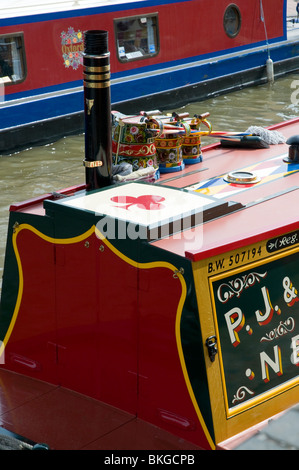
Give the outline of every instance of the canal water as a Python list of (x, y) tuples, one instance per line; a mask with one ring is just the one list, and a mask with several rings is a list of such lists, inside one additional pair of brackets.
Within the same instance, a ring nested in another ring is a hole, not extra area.
[[(84, 158), (84, 134), (65, 138), (45, 146), (32, 148), (9, 156), (0, 156), (0, 182), (1, 188), (0, 211), (0, 293), (4, 262), (9, 208), (10, 204), (23, 201), (42, 194), (85, 182), (85, 174), (82, 162)], [(183, 108), (174, 109), (178, 112), (189, 112), (190, 116), (207, 112), (211, 113), (209, 119), (215, 131), (235, 131), (242, 132), (252, 125), (264, 127), (299, 116), (299, 73), (291, 74), (277, 80), (272, 84), (267, 84), (230, 93), (188, 105)], [(205, 138), (204, 144), (214, 143), (217, 139)]]

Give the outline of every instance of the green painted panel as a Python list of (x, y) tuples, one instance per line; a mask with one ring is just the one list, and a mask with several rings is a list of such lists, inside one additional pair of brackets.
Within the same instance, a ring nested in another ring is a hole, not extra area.
[(228, 416), (232, 415), (245, 408), (269, 398), (297, 384), (299, 371), (299, 268), (299, 254), (298, 249), (266, 259), (260, 263), (255, 263), (221, 276), (211, 278), (211, 286), (214, 303), (214, 313), (218, 332), (217, 336)]

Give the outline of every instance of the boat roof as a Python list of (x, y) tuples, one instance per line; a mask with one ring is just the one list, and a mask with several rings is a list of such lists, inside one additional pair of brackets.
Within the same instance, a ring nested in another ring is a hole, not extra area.
[[(129, 4), (141, 2), (145, 3), (145, 0), (77, 0), (52, 0), (54, 1), (46, 0), (11, 0), (7, 2), (3, 0), (0, 3), (1, 19), (42, 14), (73, 11), (91, 8), (97, 8), (105, 6), (121, 4)], [(288, 9), (288, 15), (297, 15), (295, 10), (296, 6), (289, 0), (287, 1)]]
[(12, 0), (9, 2), (5, 2), (5, 5), (1, 5), (1, 19), (33, 15), (82, 10), (82, 9), (95, 8), (110, 5), (124, 4), (141, 2), (143, 0), (132, 0), (129, 2), (126, 0), (100, 0), (102, 1), (94, 0), (55, 0), (51, 1), (47, 0)]
[[(298, 215), (296, 210), (299, 193), (299, 163), (288, 163), (284, 160), (288, 157), (290, 147), (287, 140), (298, 133), (299, 117), (270, 127), (270, 131), (278, 132), (286, 142), (259, 148), (240, 148), (223, 146), (220, 142), (203, 147), (203, 162), (187, 166), (181, 171), (174, 173), (163, 173), (155, 185), (146, 185), (146, 194), (163, 199), (163, 204), (167, 209), (166, 217), (163, 211), (146, 211), (142, 220), (142, 211), (137, 208), (126, 212), (126, 221), (144, 225), (148, 231), (148, 240), (152, 245), (194, 261), (205, 259), (253, 244), (297, 230), (298, 226)], [(10, 207), (11, 211), (27, 212), (43, 215), (48, 206), (55, 204), (57, 210), (73, 209), (124, 218), (122, 208), (111, 207), (110, 199), (118, 194), (137, 198), (144, 193), (144, 183), (132, 182), (125, 185), (114, 185), (100, 192), (86, 191), (84, 186), (68, 188), (64, 192), (71, 197), (56, 200), (50, 194), (20, 203), (14, 204)], [(241, 184), (227, 181), (227, 176), (234, 172), (249, 173), (257, 179), (245, 184)], [(182, 236), (177, 236), (176, 231), (163, 233), (164, 228), (169, 227), (169, 218), (176, 220), (191, 221), (190, 225), (183, 225)], [(192, 218), (198, 214), (203, 217), (200, 223)]]
[[(206, 147), (203, 152), (203, 163), (187, 167), (174, 179), (165, 174), (160, 178), (160, 184), (193, 191), (200, 195), (205, 195), (217, 200), (219, 205), (219, 215), (197, 227), (185, 231), (186, 236), (179, 238), (174, 235), (152, 242), (155, 246), (167, 250), (195, 261), (226, 252), (233, 249), (238, 249), (250, 244), (281, 235), (298, 228), (298, 216), (295, 205), (299, 195), (299, 163), (286, 163), (284, 159), (288, 156), (290, 146), (286, 143), (282, 143), (263, 148), (256, 149), (250, 148), (226, 148), (218, 144)], [(286, 140), (298, 133), (299, 117), (269, 128), (284, 136)], [(242, 172), (249, 172), (257, 176), (257, 181), (250, 184), (236, 184), (227, 182), (227, 175), (235, 171)], [(236, 211), (225, 206), (224, 202), (235, 205)]]

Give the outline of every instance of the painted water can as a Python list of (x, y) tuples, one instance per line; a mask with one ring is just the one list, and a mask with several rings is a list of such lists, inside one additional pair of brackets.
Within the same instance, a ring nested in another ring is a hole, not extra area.
[(140, 119), (129, 119), (131, 120), (120, 121), (113, 131), (112, 142), (112, 150), (113, 164), (119, 164), (123, 162), (131, 163), (133, 171), (143, 168), (151, 167), (158, 168), (156, 149), (154, 137), (154, 133), (149, 129), (146, 122), (141, 122)]
[(177, 132), (165, 131), (160, 137), (155, 139), (156, 148), (159, 167), (160, 173), (167, 172), (171, 172), (183, 170), (185, 166), (183, 159), (182, 150), (182, 143), (183, 137)]
[[(212, 130), (212, 126), (210, 122), (206, 119), (209, 115), (209, 113), (205, 113), (203, 114), (194, 116), (189, 123), (183, 121), (181, 124), (185, 129), (185, 133), (182, 144), (182, 148), (183, 160), (185, 164), (192, 164), (197, 163), (202, 161), (201, 140), (202, 135), (210, 134)], [(205, 132), (201, 131), (201, 124), (203, 124), (209, 129)]]
[(183, 160), (185, 164), (192, 164), (197, 163), (202, 161), (201, 141), (201, 137), (200, 132), (193, 132), (192, 134), (183, 137), (182, 148), (182, 152)]

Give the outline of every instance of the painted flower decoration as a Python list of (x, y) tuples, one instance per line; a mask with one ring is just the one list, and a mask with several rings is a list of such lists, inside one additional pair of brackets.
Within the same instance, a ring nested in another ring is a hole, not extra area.
[(146, 168), (147, 164), (146, 165), (146, 160), (142, 159), (140, 159), (139, 162), (139, 168)]
[(136, 126), (132, 126), (130, 129), (130, 133), (133, 135), (137, 135), (139, 131), (138, 127)]
[(73, 27), (69, 27), (66, 33), (64, 30), (60, 35), (61, 39), (62, 51), (62, 55), (64, 62), (65, 68), (71, 68), (77, 70), (79, 66), (83, 63), (82, 53), (84, 48), (83, 43), (83, 36), (80, 30), (76, 32)]

